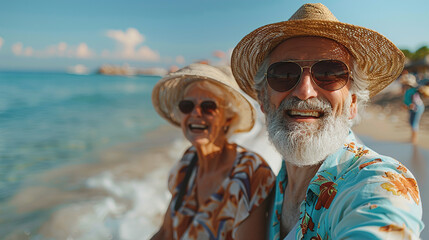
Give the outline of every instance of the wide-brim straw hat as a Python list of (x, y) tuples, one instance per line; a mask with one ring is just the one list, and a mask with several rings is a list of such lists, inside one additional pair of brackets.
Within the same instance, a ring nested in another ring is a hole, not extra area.
[(245, 98), (233, 77), (230, 67), (216, 67), (205, 64), (201, 64), (195, 63), (167, 75), (158, 82), (154, 87), (152, 93), (152, 102), (155, 109), (159, 115), (175, 126), (180, 126), (180, 120), (179, 111), (177, 110), (178, 104), (182, 97), (184, 91), (188, 85), (197, 81), (208, 81), (218, 86), (227, 90), (225, 96), (229, 97), (224, 101), (229, 102), (235, 106), (234, 108), (238, 113), (235, 120), (231, 123), (230, 129), (235, 133), (250, 131), (253, 127), (255, 122), (256, 116), (255, 110), (249, 101)]
[(276, 46), (288, 39), (296, 37), (311, 36), (322, 37), (334, 40), (346, 47), (355, 60), (358, 66), (367, 76), (368, 89), (371, 97), (375, 95), (383, 89), (398, 77), (402, 71), (404, 64), (404, 55), (392, 42), (378, 32), (362, 27), (350, 24), (340, 22), (330, 11), (327, 7), (320, 3), (305, 4), (295, 12), (289, 20), (263, 26), (251, 32), (242, 39), (235, 48), (232, 55), (231, 63), (233, 74), (242, 90), (255, 99), (257, 95), (254, 86), (254, 78), (257, 71), (264, 60)]

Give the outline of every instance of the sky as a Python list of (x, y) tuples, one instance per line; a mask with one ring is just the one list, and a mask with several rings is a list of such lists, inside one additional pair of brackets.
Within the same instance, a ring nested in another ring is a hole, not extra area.
[[(156, 0), (72, 0), (15, 0), (0, 2), (0, 71), (64, 71), (79, 64), (94, 71), (103, 64), (118, 65), (126, 65), (138, 68), (148, 68), (157, 67), (168, 68), (173, 65), (181, 67), (199, 60), (208, 60), (214, 64), (227, 62), (234, 47), (246, 34), (263, 25), (287, 20), (300, 6), (309, 1), (287, 0)], [(429, 1), (425, 0), (321, 0), (320, 2), (327, 6), (340, 21), (369, 28), (379, 32), (388, 38), (399, 47), (414, 51), (424, 45), (429, 46)]]

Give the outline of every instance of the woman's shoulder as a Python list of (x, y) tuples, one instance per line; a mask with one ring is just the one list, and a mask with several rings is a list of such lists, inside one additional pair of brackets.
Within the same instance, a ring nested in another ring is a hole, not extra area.
[(262, 166), (268, 166), (268, 164), (264, 158), (262, 156), (255, 152), (247, 149), (244, 147), (237, 144), (237, 154), (236, 158), (239, 160), (239, 164), (251, 164), (257, 166), (261, 165)]
[(236, 163), (233, 170), (234, 174), (245, 173), (248, 177), (252, 177), (260, 176), (270, 178), (274, 178), (274, 174), (269, 165), (262, 156), (255, 152), (249, 150), (241, 146), (237, 145), (237, 150)]
[(231, 181), (230, 190), (236, 193), (245, 193), (240, 195), (241, 197), (240, 204), (245, 204), (247, 207), (237, 207), (237, 209), (248, 209), (244, 213), (242, 212), (236, 216), (236, 223), (237, 225), (245, 219), (251, 211), (252, 211), (264, 201), (268, 196), (275, 183), (275, 176), (269, 165), (267, 163), (257, 152), (250, 151), (243, 147), (237, 145), (237, 159), (236, 164), (233, 169), (233, 173), (230, 177)]

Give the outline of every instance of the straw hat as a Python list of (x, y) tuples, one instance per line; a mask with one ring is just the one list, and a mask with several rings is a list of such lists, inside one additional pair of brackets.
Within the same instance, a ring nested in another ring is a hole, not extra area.
[(416, 87), (418, 84), (417, 85), (416, 77), (414, 75), (407, 73), (406, 74), (402, 74), (399, 79), (400, 83), (404, 85), (412, 87)]
[(180, 126), (180, 120), (177, 109), (178, 102), (180, 101), (183, 96), (184, 89), (190, 84), (197, 81), (208, 81), (224, 89), (229, 97), (226, 101), (232, 102), (235, 107), (234, 109), (238, 110), (237, 119), (232, 122), (230, 128), (234, 133), (250, 131), (254, 125), (256, 116), (253, 106), (249, 103), (241, 92), (237, 84), (232, 75), (230, 67), (219, 67), (219, 68), (204, 64), (195, 63), (167, 75), (158, 82), (153, 89), (152, 94), (152, 102), (155, 109), (159, 115), (171, 123), (176, 126)]
[(280, 22), (263, 26), (250, 33), (241, 40), (235, 48), (232, 55), (231, 64), (234, 75), (241, 89), (255, 99), (257, 95), (254, 86), (254, 78), (257, 71), (263, 61), (274, 48), (287, 39), (302, 36), (314, 36), (323, 37), (334, 40), (346, 47), (354, 58), (358, 65), (368, 77), (368, 88), (371, 97), (375, 95), (397, 78), (403, 69), (404, 61), (404, 55), (392, 42), (382, 35), (372, 30), (362, 27), (340, 22), (329, 10), (327, 7), (320, 3), (313, 4), (305, 4), (295, 12), (295, 13), (288, 21)]
[(428, 85), (424, 85), (424, 86), (419, 87), (418, 91), (425, 97), (429, 97), (429, 87)]

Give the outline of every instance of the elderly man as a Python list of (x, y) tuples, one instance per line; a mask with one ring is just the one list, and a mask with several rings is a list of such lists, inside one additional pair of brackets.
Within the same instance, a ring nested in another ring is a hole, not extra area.
[(243, 38), (234, 50), (232, 57), (233, 73), (242, 90), (259, 101), (266, 116), (270, 140), (282, 155), (284, 160), (276, 183), (270, 210), (269, 239), (417, 239), (423, 227), (421, 203), (416, 180), (407, 168), (396, 160), (379, 154), (358, 142), (350, 128), (367, 101), (398, 77), (403, 68), (404, 56), (394, 44), (377, 32), (361, 27), (340, 22), (323, 4), (305, 4), (287, 21), (266, 25), (255, 30)]

